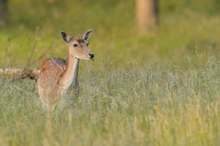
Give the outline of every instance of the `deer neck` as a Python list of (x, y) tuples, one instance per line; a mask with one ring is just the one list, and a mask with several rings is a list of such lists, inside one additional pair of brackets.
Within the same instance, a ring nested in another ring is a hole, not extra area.
[(59, 83), (62, 87), (65, 90), (69, 89), (72, 85), (74, 89), (76, 89), (78, 77), (79, 60), (80, 59), (73, 57), (70, 55), (68, 55), (68, 57), (67, 68), (63, 74), (60, 79), (60, 83)]

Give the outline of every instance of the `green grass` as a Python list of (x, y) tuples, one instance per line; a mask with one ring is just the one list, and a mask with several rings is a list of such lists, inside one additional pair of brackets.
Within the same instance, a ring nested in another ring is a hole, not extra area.
[(220, 109), (219, 62), (215, 57), (203, 58), (201, 63), (197, 63), (198, 56), (193, 58), (187, 58), (182, 62), (187, 65), (188, 69), (184, 69), (168, 61), (160, 61), (140, 67), (134, 62), (130, 62), (121, 67), (117, 67), (110, 61), (92, 63), (92, 62), (83, 63), (80, 72), (81, 90), (80, 97), (73, 107), (73, 115), (69, 117), (69, 113), (67, 109), (59, 110), (55, 110), (51, 122), (47, 122), (46, 114), (44, 112), (35, 90), (35, 81), (26, 80), (18, 81), (11, 81), (1, 77), (0, 120), (1, 125), (0, 130), (0, 145), (188, 145), (218, 145), (220, 133), (220, 121), (219, 117)]
[[(22, 80), (13, 80), (9, 77), (0, 77), (0, 146), (35, 145), (126, 145), (184, 145), (188, 146), (201, 145), (220, 145), (220, 138), (220, 86), (219, 57), (220, 41), (219, 2), (215, 0), (208, 1), (202, 0), (201, 3), (184, 0), (178, 1), (174, 0), (160, 1), (160, 7), (159, 24), (157, 32), (140, 36), (137, 32), (135, 17), (135, 8), (134, 1), (100, 0), (93, 2), (86, 0), (79, 1), (68, 0), (64, 3), (60, 0), (51, 3), (41, 0), (36, 2), (15, 0), (9, 2), (10, 13), (9, 26), (0, 30), (0, 43), (1, 47), (0, 56), (0, 67), (24, 67), (28, 62), (32, 63), (27, 67), (39, 67), (43, 59), (50, 57), (65, 57), (67, 53), (67, 47), (58, 34), (61, 29), (66, 31), (73, 35), (80, 35), (88, 29), (94, 29), (89, 47), (95, 54), (95, 61), (81, 61), (79, 75), (80, 87), (80, 97), (74, 105), (72, 115), (69, 111), (69, 107), (56, 110), (50, 122), (48, 122), (47, 117), (42, 108), (36, 89), (36, 82), (28, 79)], [(37, 60), (48, 48), (51, 48), (46, 56)], [(27, 61), (33, 48), (35, 48), (31, 61)]]
[[(134, 1), (114, 1), (110, 2), (106, 1), (102, 1), (91, 3), (86, 0), (79, 2), (75, 2), (73, 6), (70, 1), (64, 2), (57, 0), (52, 4), (44, 2), (10, 2), (10, 13), (9, 26), (0, 32), (1, 49), (0, 56), (0, 66), (9, 66), (4, 62), (8, 62), (12, 66), (22, 67), (24, 66), (32, 48), (36, 41), (35, 51), (31, 61), (38, 59), (45, 50), (52, 44), (52, 48), (44, 58), (55, 56), (65, 57), (67, 52), (65, 45), (60, 38), (59, 32), (61, 29), (66, 31), (72, 35), (80, 35), (89, 29), (95, 29), (91, 39), (90, 48), (94, 51), (97, 59), (102, 58), (113, 58), (115, 62), (124, 63), (133, 60), (140, 62), (147, 62), (152, 59), (160, 58), (165, 59), (169, 58), (173, 59), (177, 59), (183, 55), (188, 56), (195, 55), (195, 52), (219, 56), (219, 39), (220, 35), (218, 11), (214, 9), (213, 5), (218, 7), (218, 3), (214, 0), (210, 2), (204, 2), (199, 5), (194, 3), (190, 5), (188, 1), (177, 3), (172, 0), (168, 2), (160, 2), (160, 10), (158, 31), (154, 34), (148, 34), (141, 36), (137, 33), (135, 14), (135, 5)], [(32, 66), (38, 67), (42, 59), (31, 65)], [(206, 5), (206, 11), (203, 9)]]

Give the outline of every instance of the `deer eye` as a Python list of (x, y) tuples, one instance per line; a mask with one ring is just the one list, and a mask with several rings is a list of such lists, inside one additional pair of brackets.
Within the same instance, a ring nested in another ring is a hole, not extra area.
[(78, 47), (78, 44), (73, 44), (73, 47)]
[(87, 46), (89, 46), (89, 43), (87, 43)]

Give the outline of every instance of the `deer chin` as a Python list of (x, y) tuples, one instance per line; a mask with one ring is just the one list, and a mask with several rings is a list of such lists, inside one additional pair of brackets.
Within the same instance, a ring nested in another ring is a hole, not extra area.
[(93, 60), (93, 58), (89, 57), (82, 58), (80, 57), (75, 56), (75, 58), (79, 59), (80, 60)]
[(90, 60), (94, 61), (94, 57), (90, 57), (90, 56), (85, 60)]

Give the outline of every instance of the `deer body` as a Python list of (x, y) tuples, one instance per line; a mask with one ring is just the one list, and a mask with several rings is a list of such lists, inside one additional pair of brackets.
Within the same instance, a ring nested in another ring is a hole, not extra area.
[(94, 58), (94, 54), (92, 52), (88, 47), (88, 43), (86, 42), (92, 34), (92, 30), (88, 30), (81, 38), (70, 38), (65, 32), (61, 31), (61, 36), (63, 40), (67, 43), (68, 47), (68, 57), (67, 61), (63, 59), (59, 58), (51, 58), (44, 61), (43, 62), (41, 66), (40, 72), (37, 83), (38, 93), (40, 97), (40, 99), (47, 108), (50, 112), (51, 111), (53, 106), (59, 99), (60, 98), (65, 98), (66, 91), (73, 88), (74, 92), (75, 92), (75, 96), (77, 96), (79, 92), (78, 77), (78, 73), (79, 63), (80, 59), (90, 60)]

